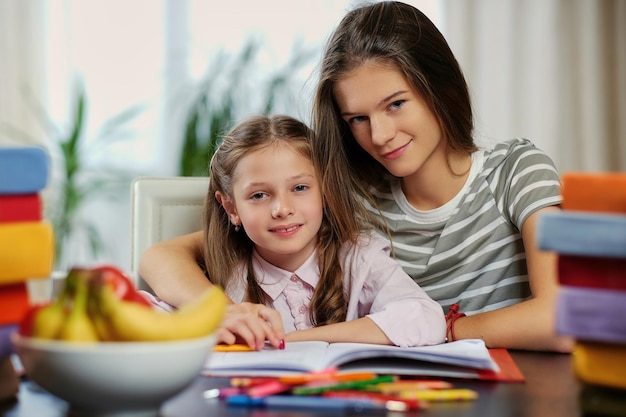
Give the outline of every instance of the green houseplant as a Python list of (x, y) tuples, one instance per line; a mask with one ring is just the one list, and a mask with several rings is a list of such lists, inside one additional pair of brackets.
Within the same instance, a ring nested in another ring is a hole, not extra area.
[(68, 248), (73, 238), (79, 233), (84, 233), (91, 254), (94, 258), (102, 252), (104, 245), (96, 227), (81, 214), (85, 204), (96, 198), (115, 199), (125, 194), (133, 175), (129, 171), (108, 167), (94, 168), (90, 166), (87, 156), (98, 148), (104, 148), (111, 143), (124, 137), (122, 131), (131, 120), (137, 116), (142, 109), (138, 106), (122, 111), (105, 122), (92, 139), (88, 140), (85, 130), (85, 118), (87, 107), (87, 96), (83, 86), (80, 82), (77, 86), (71, 124), (64, 129), (48, 122), (48, 131), (52, 141), (58, 148), (57, 163), (52, 162), (58, 174), (53, 184), (53, 192), (46, 207), (46, 211), (53, 224), (55, 232), (55, 247), (56, 267), (62, 269), (68, 267)]
[[(55, 270), (64, 271), (74, 261), (69, 258), (69, 246), (80, 234), (86, 239), (89, 254), (95, 258), (104, 250), (104, 243), (95, 225), (82, 214), (86, 204), (96, 199), (114, 200), (121, 195), (126, 195), (133, 174), (129, 171), (107, 166), (94, 166), (89, 157), (99, 152), (105, 152), (107, 147), (116, 141), (125, 139), (129, 136), (124, 129), (143, 109), (139, 106), (132, 107), (117, 114), (106, 121), (94, 136), (87, 137), (86, 128), (86, 119), (88, 103), (87, 95), (82, 82), (76, 81), (70, 119), (66, 127), (54, 122), (42, 106), (32, 97), (28, 97), (43, 127), (48, 140), (47, 146), (51, 160), (51, 168), (49, 184), (43, 195), (44, 209), (44, 217), (52, 223), (55, 236)], [(3, 123), (0, 128), (25, 143), (39, 143), (35, 139), (22, 132), (19, 128)]]
[(282, 68), (271, 69), (266, 77), (259, 80), (261, 69), (258, 57), (262, 45), (250, 39), (239, 52), (233, 56), (223, 52), (218, 53), (198, 87), (196, 95), (186, 114), (182, 147), (179, 163), (179, 176), (206, 176), (208, 172), (208, 164), (219, 143), (223, 134), (227, 131), (242, 117), (247, 114), (269, 114), (281, 107), (288, 108), (291, 97), (289, 90), (298, 72), (312, 58), (312, 53), (296, 44), (288, 61)]

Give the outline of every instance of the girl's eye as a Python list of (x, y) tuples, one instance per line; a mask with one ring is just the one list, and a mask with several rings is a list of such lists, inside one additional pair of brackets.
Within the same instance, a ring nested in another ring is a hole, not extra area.
[(250, 197), (251, 200), (259, 200), (263, 199), (266, 195), (267, 194), (260, 192), (259, 192), (252, 194)]
[(392, 111), (393, 110), (399, 109), (405, 102), (405, 100), (397, 100), (393, 102), (389, 105), (389, 107)]
[(351, 125), (358, 124), (366, 120), (368, 118), (365, 116), (356, 116), (349, 119), (348, 122)]
[(294, 187), (294, 191), (299, 192), (306, 191), (309, 187), (306, 185), (301, 184)]

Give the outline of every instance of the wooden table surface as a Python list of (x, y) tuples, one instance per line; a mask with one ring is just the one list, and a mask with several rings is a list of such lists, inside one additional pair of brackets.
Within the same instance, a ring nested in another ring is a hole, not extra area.
[[(429, 409), (408, 413), (387, 413), (388, 416), (460, 417), (465, 416), (486, 417), (490, 416), (505, 417), (576, 417), (581, 415), (578, 405), (579, 384), (572, 372), (571, 354), (563, 354), (511, 351), (511, 355), (527, 380), (522, 383), (512, 383), (454, 380), (455, 387), (466, 387), (478, 391), (479, 397), (476, 401), (432, 404)], [(319, 415), (329, 416), (333, 414), (305, 411), (285, 411), (226, 407), (220, 400), (205, 400), (202, 395), (205, 390), (225, 385), (229, 380), (223, 379), (199, 377), (193, 384), (180, 394), (166, 402), (161, 409), (161, 417), (235, 417), (307, 417)], [(43, 391), (29, 381), (23, 381), (17, 401), (8, 404), (0, 405), (0, 415), (4, 417), (65, 417), (69, 415), (69, 408), (67, 403)]]

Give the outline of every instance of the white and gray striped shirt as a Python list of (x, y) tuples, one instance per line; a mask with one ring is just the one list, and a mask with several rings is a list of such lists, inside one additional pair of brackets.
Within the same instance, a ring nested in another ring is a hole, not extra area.
[[(388, 189), (373, 191), (389, 227), (396, 256), (404, 269), (430, 296), (441, 304), (446, 312), (452, 304), (459, 302), (462, 311), (468, 314), (493, 310), (520, 302), (530, 297), (525, 251), (520, 231), (525, 219), (536, 210), (561, 203), (559, 175), (551, 158), (525, 138), (497, 143), (491, 150), (479, 150), (472, 155), (472, 165), (467, 183), (456, 197), (442, 207), (428, 211), (417, 210), (409, 204), (401, 190), (399, 181), (388, 184)], [(373, 211), (378, 214), (375, 208), (368, 206)]]

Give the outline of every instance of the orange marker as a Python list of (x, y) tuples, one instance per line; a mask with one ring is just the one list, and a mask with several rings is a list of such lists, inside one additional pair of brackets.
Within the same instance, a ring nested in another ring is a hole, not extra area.
[(230, 344), (232, 345), (224, 344), (218, 344), (214, 346), (213, 351), (218, 352), (237, 352), (254, 351), (254, 349), (244, 344)]
[(320, 381), (329, 381), (344, 382), (368, 380), (375, 378), (377, 374), (369, 372), (356, 372), (336, 373), (308, 373), (293, 375), (285, 375), (278, 378), (281, 383), (296, 385)]

